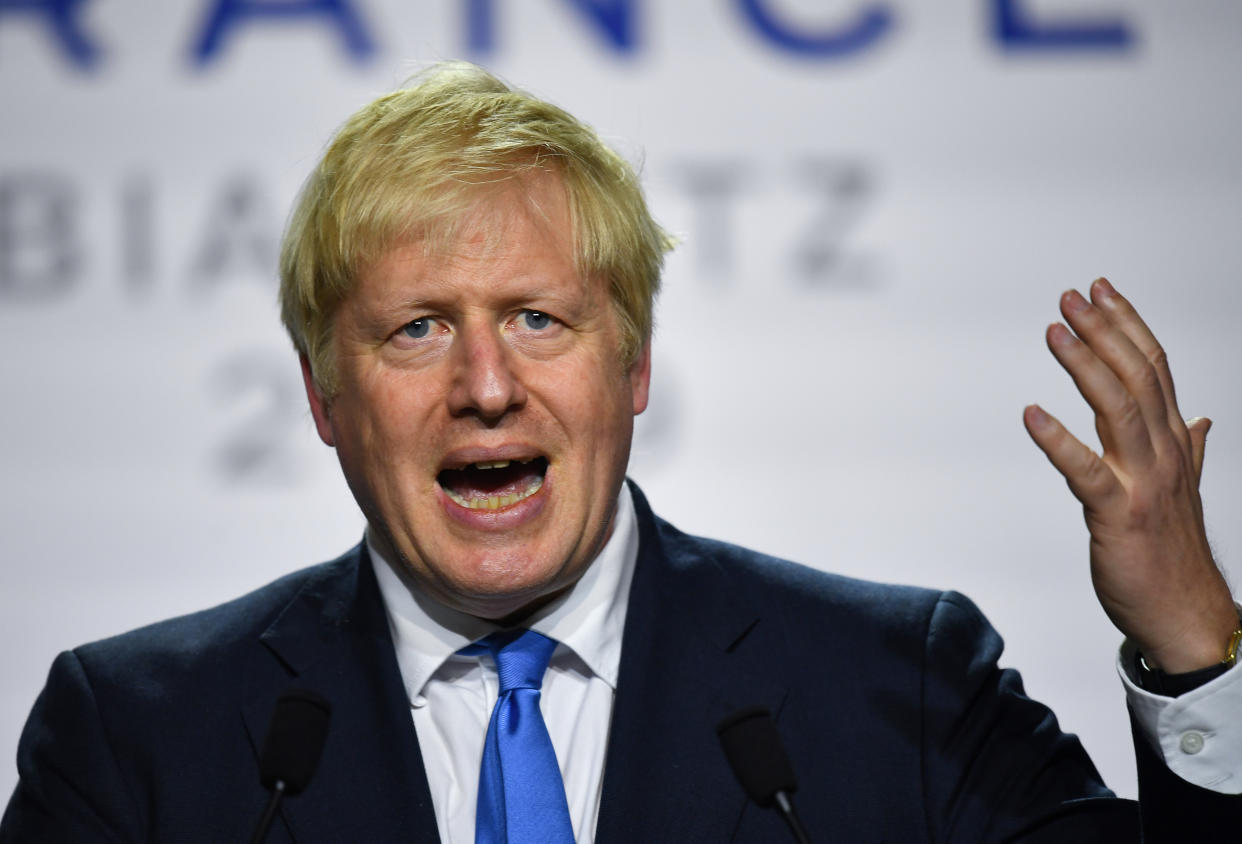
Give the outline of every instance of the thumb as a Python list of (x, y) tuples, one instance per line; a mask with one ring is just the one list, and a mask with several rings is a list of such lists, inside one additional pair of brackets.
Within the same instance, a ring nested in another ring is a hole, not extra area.
[(1196, 417), (1186, 422), (1191, 441), (1192, 453), (1192, 460), (1196, 481), (1201, 477), (1204, 460), (1206, 436), (1212, 425), (1212, 421), (1205, 417)]

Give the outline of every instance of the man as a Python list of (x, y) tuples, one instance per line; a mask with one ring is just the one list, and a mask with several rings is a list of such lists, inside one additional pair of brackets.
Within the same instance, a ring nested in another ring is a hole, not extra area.
[[(304, 794), (288, 799), (268, 841), (787, 841), (777, 816), (747, 803), (717, 744), (714, 724), (743, 705), (769, 707), (792, 753), (807, 829), (819, 841), (1138, 841), (1140, 811), (1108, 793), (1077, 741), (1023, 693), (1016, 675), (996, 668), (1001, 642), (965, 597), (851, 581), (682, 533), (655, 517), (625, 476), (634, 416), (647, 406), (652, 304), (668, 239), (650, 217), (632, 171), (577, 120), (466, 65), (446, 65), (362, 109), (345, 124), (303, 191), (286, 236), (281, 265), (283, 317), (298, 350), (317, 433), (335, 451), (369, 526), (364, 543), (333, 562), (296, 573), (225, 606), (80, 648), (58, 658), (21, 741), (19, 782), (0, 834), (7, 841), (224, 841), (246, 836), (265, 803), (255, 761), (276, 697), (293, 685), (328, 698), (333, 716), (318, 771)], [(1067, 292), (1048, 344), (1096, 412), (1104, 453), (1098, 457), (1035, 406), (1024, 415), (1028, 430), (1083, 503), (1092, 537), (1092, 575), (1103, 606), (1136, 650), (1134, 677), (1159, 693), (1131, 689), (1148, 840), (1235, 840), (1242, 818), (1242, 762), (1234, 720), (1240, 685), (1226, 652), (1237, 647), (1238, 614), (1207, 547), (1197, 489), (1207, 422), (1182, 423), (1162, 352), (1132, 307), (1101, 279), (1086, 298)], [(510, 646), (535, 641), (543, 654), (513, 684)], [(521, 780), (551, 745), (553, 783)]]

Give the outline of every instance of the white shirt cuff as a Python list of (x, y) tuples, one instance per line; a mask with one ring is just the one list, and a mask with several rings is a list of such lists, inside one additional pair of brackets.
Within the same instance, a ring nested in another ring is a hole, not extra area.
[(1140, 732), (1173, 772), (1190, 783), (1223, 794), (1242, 794), (1242, 720), (1237, 716), (1242, 710), (1242, 665), (1236, 666), (1208, 683), (1174, 698), (1158, 695), (1141, 689), (1133, 676), (1135, 645), (1126, 641), (1119, 654), (1118, 669)]

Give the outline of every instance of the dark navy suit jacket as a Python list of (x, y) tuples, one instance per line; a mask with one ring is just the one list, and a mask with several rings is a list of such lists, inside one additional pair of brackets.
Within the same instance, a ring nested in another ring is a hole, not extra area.
[[(789, 834), (775, 813), (749, 805), (720, 751), (713, 726), (725, 715), (745, 705), (768, 705), (787, 744), (800, 784), (795, 801), (815, 842), (1138, 841), (1139, 806), (1111, 796), (1076, 739), (1060, 732), (1050, 711), (1025, 696), (1016, 672), (997, 670), (1001, 639), (962, 595), (868, 583), (823, 573), (714, 541), (690, 537), (654, 517), (635, 488), (641, 547), (630, 598), (596, 842), (788, 842)], [(228, 604), (76, 649), (57, 658), (18, 748), (21, 779), (0, 826), (0, 842), (229, 842), (246, 840), (267, 799), (257, 775), (257, 755), (276, 697), (291, 685), (317, 690), (334, 706), (319, 771), (304, 794), (287, 799), (268, 840), (308, 842), (437, 842), (431, 799), (378, 588), (361, 546), (332, 562), (300, 571)], [(1238, 841), (1242, 801), (1198, 789), (1171, 774), (1139, 741), (1140, 788), (1150, 841)]]

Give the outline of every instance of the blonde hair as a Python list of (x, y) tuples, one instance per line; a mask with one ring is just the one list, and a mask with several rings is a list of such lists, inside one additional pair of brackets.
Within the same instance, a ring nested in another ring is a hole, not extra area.
[(346, 121), (302, 189), (285, 232), (280, 257), (280, 299), (282, 319), (298, 351), (309, 359), (318, 391), (330, 398), (337, 388), (332, 345), (332, 319), (339, 305), (348, 296), (361, 269), (404, 239), (451, 238), (477, 201), (479, 187), (542, 169), (559, 173), (568, 196), (577, 268), (584, 278), (601, 278), (607, 283), (621, 333), (620, 361), (628, 368), (650, 336), (662, 261), (674, 242), (651, 217), (633, 169), (590, 128), (560, 108), (512, 88), (480, 68), (460, 61), (433, 66), (406, 86), (363, 107)]

